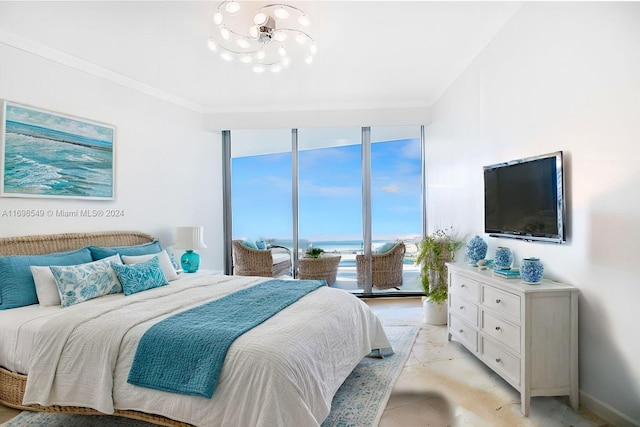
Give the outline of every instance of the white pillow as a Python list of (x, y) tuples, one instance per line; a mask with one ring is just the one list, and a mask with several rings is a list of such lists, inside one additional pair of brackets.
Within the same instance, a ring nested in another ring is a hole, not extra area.
[(118, 280), (115, 272), (111, 266), (111, 263), (122, 264), (121, 257), (118, 254), (93, 262), (70, 266), (50, 266), (58, 288), (61, 302), (61, 307), (66, 307), (105, 295), (122, 292), (122, 286)]
[(31, 271), (35, 282), (36, 292), (40, 306), (52, 306), (61, 305), (61, 302), (55, 278), (49, 267), (50, 266), (30, 266)]
[(150, 260), (152, 258), (158, 256), (162, 270), (165, 276), (168, 281), (176, 280), (178, 277), (177, 273), (174, 267), (166, 250), (164, 250), (156, 254), (154, 254), (131, 256), (124, 255), (120, 256), (125, 264), (134, 264)]

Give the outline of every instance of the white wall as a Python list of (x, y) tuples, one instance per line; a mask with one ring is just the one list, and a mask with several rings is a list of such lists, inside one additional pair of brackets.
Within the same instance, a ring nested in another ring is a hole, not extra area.
[(0, 211), (18, 209), (72, 210), (77, 209), (122, 209), (126, 214), (121, 218), (19, 218), (0, 215), (0, 236), (110, 230), (138, 230), (157, 236), (165, 247), (172, 244), (174, 226), (201, 225), (205, 227), (205, 239), (209, 248), (201, 251), (203, 268), (222, 269), (221, 222), (221, 211), (218, 200), (221, 190), (220, 158), (221, 154), (219, 134), (203, 131), (202, 115), (81, 71), (0, 43), (0, 98), (11, 101), (115, 125), (116, 129), (115, 201), (26, 198), (0, 198)]
[(432, 125), (427, 128), (428, 158), (429, 223), (431, 227), (452, 225), (470, 237), (483, 231), (483, 165), (559, 150), (565, 150), (569, 201), (569, 241), (565, 245), (519, 242), (483, 236), (490, 246), (490, 255), (499, 244), (511, 247), (517, 258), (536, 255), (544, 261), (546, 277), (574, 284), (580, 289), (580, 382), (582, 403), (606, 415), (617, 425), (640, 425), (640, 324), (639, 320), (640, 284), (635, 251), (640, 239), (640, 168), (637, 163), (640, 155), (640, 3), (576, 2), (532, 2), (523, 8), (435, 105), (432, 111)]

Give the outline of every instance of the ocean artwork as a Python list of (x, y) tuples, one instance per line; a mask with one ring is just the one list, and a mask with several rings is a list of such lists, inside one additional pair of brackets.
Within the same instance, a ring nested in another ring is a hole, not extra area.
[(15, 197), (48, 197), (106, 199), (114, 199), (114, 145), (115, 127), (108, 125), (4, 101), (2, 127), (2, 155), (0, 192), (2, 196)]

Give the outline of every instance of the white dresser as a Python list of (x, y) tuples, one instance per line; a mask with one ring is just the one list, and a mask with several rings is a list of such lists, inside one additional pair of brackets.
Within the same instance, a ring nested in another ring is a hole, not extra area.
[(572, 408), (577, 410), (579, 405), (578, 372), (578, 289), (572, 286), (547, 280), (537, 285), (527, 285), (516, 279), (507, 279), (495, 276), (491, 270), (484, 270), (464, 264), (447, 264), (449, 289), (448, 310), (448, 338), (457, 340), (521, 393), (521, 411), (527, 417), (529, 413), (530, 398), (534, 396), (546, 396), (569, 395)]

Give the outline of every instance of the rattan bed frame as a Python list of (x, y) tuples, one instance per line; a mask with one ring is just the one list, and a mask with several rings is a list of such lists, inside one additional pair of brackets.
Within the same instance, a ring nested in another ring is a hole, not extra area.
[[(107, 232), (72, 233), (45, 235), (36, 235), (0, 238), (0, 256), (7, 255), (34, 255), (78, 249), (89, 245), (104, 246), (121, 246), (141, 244), (155, 241), (154, 237), (144, 233), (132, 231), (109, 231)], [(26, 405), (22, 404), (27, 379), (26, 375), (9, 371), (0, 366), (0, 403), (13, 408), (31, 411), (55, 412), (71, 414), (96, 415), (105, 415), (95, 410), (83, 407)], [(115, 410), (115, 415), (145, 421), (159, 425), (187, 427), (192, 425), (161, 416), (128, 410)]]

